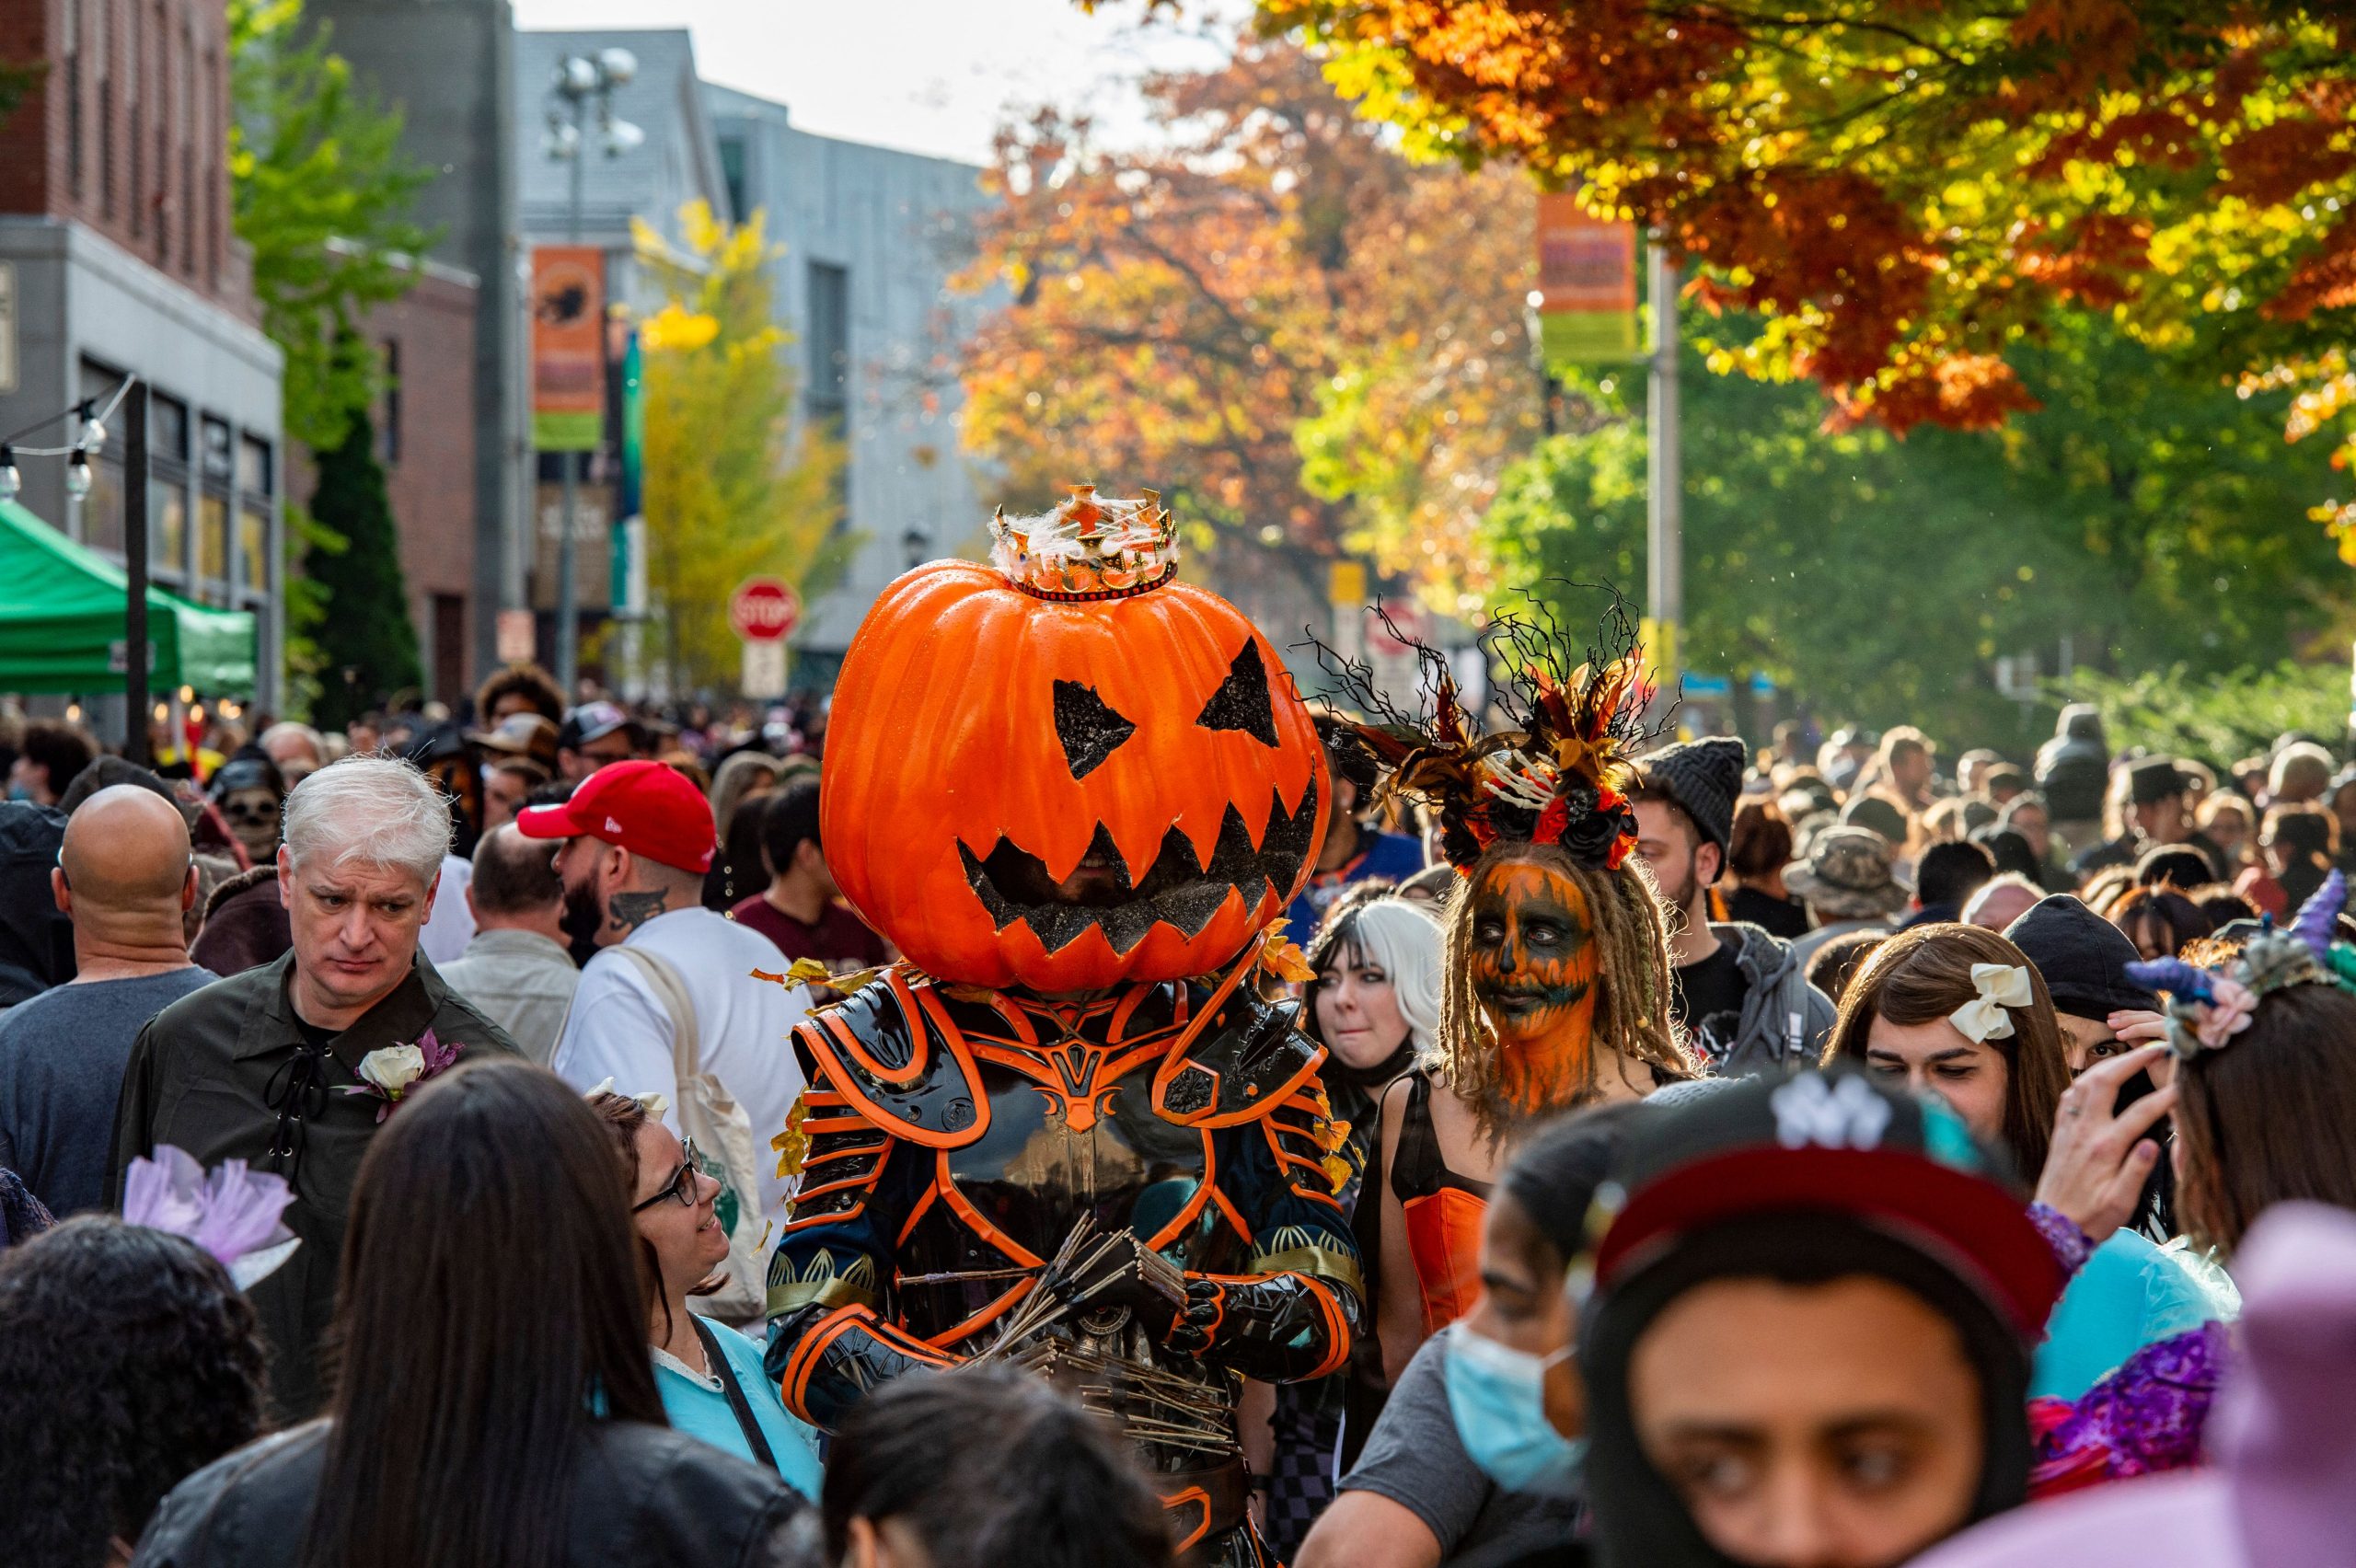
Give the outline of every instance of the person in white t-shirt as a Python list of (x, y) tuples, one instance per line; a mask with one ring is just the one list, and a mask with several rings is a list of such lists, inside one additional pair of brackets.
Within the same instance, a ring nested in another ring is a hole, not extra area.
[[(577, 940), (594, 940), (600, 950), (586, 965), (549, 1064), (560, 1076), (585, 1091), (609, 1079), (624, 1094), (664, 1096), (664, 1123), (678, 1132), (674, 1013), (643, 960), (664, 966), (693, 1009), (699, 1061), (746, 1112), (756, 1147), (783, 1126), (805, 1082), (788, 1036), (808, 1011), (808, 990), (754, 978), (753, 971), (780, 968), (768, 939), (700, 905), (702, 882), (717, 849), (709, 803), (687, 779), (663, 763), (627, 760), (598, 769), (563, 804), (525, 808), (515, 824), (528, 837), (564, 840), (553, 861), (565, 890), (567, 930)], [(764, 1217), (781, 1228), (790, 1183), (776, 1175), (774, 1160), (759, 1159)]]

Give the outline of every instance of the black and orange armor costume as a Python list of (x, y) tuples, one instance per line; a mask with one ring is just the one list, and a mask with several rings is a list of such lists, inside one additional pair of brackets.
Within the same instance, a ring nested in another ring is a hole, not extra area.
[[(1265, 1562), (1243, 1519), (1248, 1483), (1229, 1416), (1237, 1377), (1278, 1380), (1322, 1376), (1344, 1365), (1361, 1313), (1359, 1264), (1328, 1165), (1338, 1140), (1314, 1071), (1323, 1053), (1292, 1028), (1294, 1004), (1265, 1003), (1242, 980), (1249, 960), (1218, 983), (1138, 983), (1079, 1004), (941, 986), (893, 971), (800, 1028), (795, 1042), (816, 1066), (803, 1113), (801, 1187), (769, 1274), (769, 1370), (796, 1413), (826, 1428), (872, 1384), (917, 1366), (943, 1366), (984, 1351), (1078, 1224), (1132, 1232), (1184, 1272), (1184, 1305), (1164, 1315), (1121, 1306), (1079, 1315), (1056, 1376), (1127, 1430), (1149, 1461), (1197, 1562)], [(1158, 1373), (1177, 1375), (1203, 1396), (1164, 1401)]]
[(1264, 1565), (1233, 1411), (1242, 1380), (1320, 1377), (1345, 1364), (1362, 1312), (1358, 1259), (1334, 1192), (1351, 1172), (1316, 1071), (1323, 1055), (1260, 989), (1268, 971), (1303, 978), (1295, 955), (1267, 940), (1315, 861), (1327, 798), (1322, 744), (1275, 650), (1235, 606), (1177, 577), (1177, 525), (1157, 496), (1109, 501), (1083, 485), (1050, 514), (994, 518), (991, 565), (943, 560), (913, 570), (879, 596), (852, 641), (837, 682), (821, 791), (826, 855), (846, 898), (907, 957), (795, 1031), (812, 1085), (780, 1146), (800, 1184), (769, 1272), (768, 1368), (791, 1409), (829, 1429), (872, 1387), (900, 1373), (978, 1360), (1012, 1362), (1065, 1387), (1126, 1433), (1159, 1482), (1191, 1564)]

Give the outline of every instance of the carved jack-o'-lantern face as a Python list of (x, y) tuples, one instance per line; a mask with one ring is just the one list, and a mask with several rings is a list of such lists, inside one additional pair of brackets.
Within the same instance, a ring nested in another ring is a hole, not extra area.
[(1592, 912), (1584, 892), (1568, 875), (1542, 859), (1506, 859), (1485, 865), (1470, 889), (1469, 980), (1501, 1055), (1502, 1087), (1508, 1101), (1532, 1112), (1554, 1097), (1563, 1086), (1582, 1084), (1591, 1047), (1598, 966)]
[(907, 573), (882, 594), (853, 640), (836, 689), (821, 792), (823, 852), (844, 895), (918, 967), (942, 979), (1053, 994), (1205, 974), (1230, 958), (1298, 893), (1321, 841), (1328, 787), (1316, 731), (1271, 648), (1237, 609), (1211, 593), (1172, 580), (1120, 594), (1073, 599), (1039, 596), (983, 566), (943, 560)]

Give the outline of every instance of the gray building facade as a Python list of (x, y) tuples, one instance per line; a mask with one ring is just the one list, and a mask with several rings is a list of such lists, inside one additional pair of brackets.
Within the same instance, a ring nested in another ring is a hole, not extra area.
[(957, 352), (989, 300), (952, 293), (948, 280), (970, 259), (973, 219), (987, 201), (976, 166), (813, 134), (792, 125), (788, 106), (708, 84), (704, 88), (733, 200), (741, 211), (762, 210), (770, 239), (784, 248), (774, 264), (778, 310), (795, 340), (803, 417), (837, 425), (848, 445), (844, 525), (860, 542), (842, 583), (811, 605), (794, 639), (797, 684), (829, 684), (853, 631), (881, 590), (912, 564), (946, 555), (979, 553), (988, 512), (960, 444)]

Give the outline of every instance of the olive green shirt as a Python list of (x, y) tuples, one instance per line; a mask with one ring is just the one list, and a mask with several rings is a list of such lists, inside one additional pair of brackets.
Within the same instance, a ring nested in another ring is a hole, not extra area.
[(179, 1147), (207, 1170), (230, 1158), (288, 1177), (295, 1195), (283, 1218), (302, 1242), (286, 1262), (249, 1290), (269, 1348), (271, 1401), (283, 1423), (317, 1414), (327, 1393), (318, 1354), (334, 1306), (341, 1250), (354, 1182), (385, 1101), (372, 1093), (343, 1093), (363, 1084), (357, 1066), (375, 1049), (416, 1043), (430, 1028), (442, 1043), (462, 1046), (461, 1062), (480, 1053), (518, 1054), (511, 1039), (470, 1003), (448, 988), (421, 952), (409, 977), (339, 1035), (329, 1037), (310, 1093), (297, 1096), (300, 1125), (289, 1129), (293, 1159), (271, 1158), (287, 1093), (306, 1036), (286, 991), (294, 957), (291, 951), (275, 962), (205, 986), (166, 1008), (142, 1031), (133, 1044), (116, 1114), (108, 1192), (119, 1206), (124, 1173), (132, 1160), (162, 1143)]

